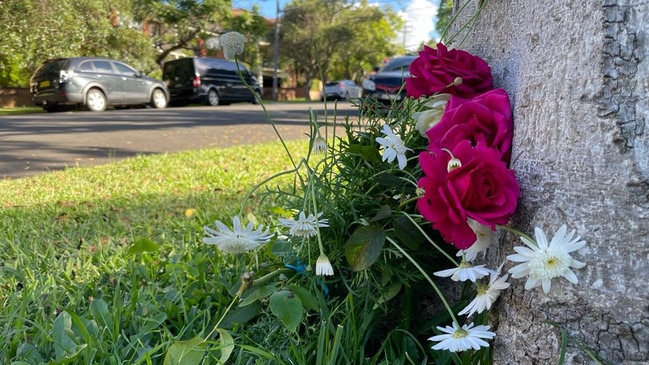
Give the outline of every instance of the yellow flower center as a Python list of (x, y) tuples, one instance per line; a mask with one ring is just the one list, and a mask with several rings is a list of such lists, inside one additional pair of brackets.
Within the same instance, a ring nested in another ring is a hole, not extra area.
[(460, 328), (453, 333), (452, 337), (456, 339), (468, 337), (468, 331), (465, 330)]
[(571, 258), (568, 253), (558, 250), (549, 249), (541, 253), (529, 262), (530, 271), (530, 275), (538, 279), (550, 279), (562, 276), (570, 269)]

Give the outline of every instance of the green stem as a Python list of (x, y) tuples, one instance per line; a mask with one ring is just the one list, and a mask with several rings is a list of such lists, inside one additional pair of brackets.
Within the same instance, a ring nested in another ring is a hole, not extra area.
[[(297, 168), (295, 161), (286, 144), (281, 134), (278, 130), (263, 101), (259, 95), (258, 100), (262, 108), (268, 122), (269, 122), (280, 141), (293, 167)], [(235, 62), (237, 66), (237, 72), (239, 77), (243, 82), (247, 89), (253, 93), (253, 95), (257, 95), (255, 90), (249, 85), (243, 76), (239, 64), (238, 57), (235, 56)]]
[(459, 267), (459, 265), (456, 260), (452, 257), (445, 251), (440, 248), (423, 230), (414, 220), (411, 216), (411, 215), (405, 212), (400, 212), (403, 214), (411, 221), (426, 238), (437, 250), (447, 258), (454, 264)]
[(447, 311), (454, 322), (459, 324), (456, 317), (447, 301), (439, 288), (421, 266), (401, 247), (391, 238), (387, 236), (387, 240), (391, 243), (412, 263), (419, 271), (433, 288)]
[(309, 169), (309, 175), (310, 187), (309, 192), (311, 196), (314, 211), (315, 219), (315, 223), (317, 234), (317, 240), (321, 256), (324, 255), (324, 249), (319, 228), (319, 223), (318, 214), (317, 203), (315, 195), (315, 190), (312, 185), (315, 177), (313, 170)]
[[(486, 2), (487, 1), (480, 1), (478, 8), (471, 18), (467, 22), (463, 24), (457, 32), (448, 40), (448, 44), (452, 43), (457, 36), (464, 30), (468, 27), (473, 25), (477, 19), (477, 18), (480, 13)], [(466, 1), (466, 2), (453, 18), (451, 22), (449, 23), (449, 27), (456, 19), (459, 15), (466, 7), (471, 1)], [(468, 30), (460, 43), (458, 44), (462, 44), (468, 35)]]
[[(299, 168), (304, 162), (302, 159), (299, 164), (292, 169), (284, 171), (274, 174), (258, 183), (259, 184), (254, 185), (246, 195), (242, 202), (240, 210), (242, 213), (248, 201), (255, 191), (267, 183), (281, 176), (290, 174), (294, 174), (298, 172)], [(299, 177), (301, 175), (295, 174)]]
[[(533, 239), (533, 238), (526, 234), (516, 229), (506, 226), (498, 225), (498, 227), (503, 229), (511, 233), (520, 237), (525, 238), (531, 242), (536, 244), (536, 240)], [(538, 243), (537, 246), (538, 248)]]

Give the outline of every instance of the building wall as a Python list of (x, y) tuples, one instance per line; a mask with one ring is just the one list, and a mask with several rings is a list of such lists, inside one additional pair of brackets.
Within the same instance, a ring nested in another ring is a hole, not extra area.
[(19, 107), (34, 106), (31, 95), (28, 88), (0, 88), (0, 108), (8, 108)]

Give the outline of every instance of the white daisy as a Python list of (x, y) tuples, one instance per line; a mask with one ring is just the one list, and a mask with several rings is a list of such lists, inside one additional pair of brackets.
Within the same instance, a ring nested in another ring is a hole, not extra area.
[(233, 229), (231, 230), (220, 221), (214, 222), (218, 230), (214, 230), (208, 227), (204, 227), (204, 231), (209, 237), (204, 238), (203, 241), (205, 244), (216, 245), (221, 251), (234, 254), (245, 253), (257, 247), (262, 244), (267, 243), (273, 236), (273, 234), (269, 234), (268, 230), (264, 230), (263, 224), (256, 230), (253, 231), (253, 225), (251, 221), (245, 228), (241, 225), (240, 218), (236, 215), (233, 219)]
[(319, 276), (330, 276), (334, 275), (334, 271), (332, 266), (327, 256), (323, 254), (321, 254), (318, 258), (316, 262), (316, 275)]
[(327, 146), (326, 140), (321, 136), (318, 133), (318, 136), (314, 139), (312, 148), (312, 152), (315, 154), (322, 153), (326, 152)]
[(428, 138), (426, 132), (440, 121), (445, 111), (446, 104), (450, 98), (451, 94), (437, 94), (427, 100), (424, 104), (425, 109), (421, 111), (413, 113), (412, 117), (416, 122), (415, 127), (423, 137)]
[(446, 350), (454, 352), (464, 351), (470, 349), (478, 350), (481, 347), (489, 347), (489, 345), (484, 339), (491, 339), (496, 335), (494, 332), (488, 331), (490, 327), (485, 325), (479, 325), (474, 327), (473, 323), (459, 327), (458, 323), (453, 322), (453, 326), (439, 327), (438, 325), (437, 329), (446, 334), (437, 335), (429, 338), (430, 341), (441, 341), (432, 347), (433, 350)]
[(551, 285), (551, 280), (558, 277), (563, 277), (573, 284), (579, 283), (577, 277), (571, 268), (579, 269), (584, 267), (585, 263), (576, 260), (571, 257), (570, 253), (583, 248), (586, 244), (579, 235), (575, 237), (575, 229), (566, 235), (567, 227), (563, 224), (548, 245), (546, 234), (539, 228), (535, 227), (535, 242), (525, 237), (520, 238), (528, 247), (518, 246), (514, 247), (516, 254), (507, 256), (508, 260), (522, 263), (508, 270), (514, 279), (528, 276), (524, 289), (529, 290), (541, 285), (545, 294), (550, 291)]
[(384, 149), (382, 157), (382, 161), (393, 162), (395, 158), (397, 159), (399, 168), (403, 170), (407, 164), (407, 160), (405, 155), (407, 151), (413, 151), (406, 147), (400, 137), (394, 134), (389, 125), (385, 124), (382, 129), (382, 130), (386, 137), (377, 137), (376, 142), (382, 145)]
[(506, 282), (508, 275), (506, 275), (499, 277), (502, 265), (497, 271), (490, 273), (490, 278), (489, 282), (486, 286), (478, 284), (477, 293), (476, 297), (461, 311), (457, 314), (462, 315), (467, 314), (471, 316), (475, 313), (480, 313), (491, 308), (491, 307), (498, 297), (501, 291), (509, 287), (511, 285)]
[(457, 281), (464, 281), (469, 280), (473, 282), (485, 276), (490, 274), (490, 270), (484, 267), (485, 265), (472, 266), (469, 262), (463, 261), (458, 267), (450, 269), (434, 272), (434, 275), (440, 277), (451, 277), (452, 280)]
[(324, 219), (316, 220), (321, 217), (323, 213), (322, 212), (318, 213), (317, 217), (310, 213), (308, 218), (302, 210), (299, 214), (298, 220), (279, 218), (280, 225), (281, 225), (290, 229), (289, 233), (294, 236), (299, 237), (307, 237), (305, 238), (313, 237), (317, 235), (317, 227), (328, 227), (328, 220)]
[(240, 33), (236, 32), (228, 32), (223, 34), (219, 37), (219, 41), (220, 45), (223, 49), (224, 57), (229, 60), (234, 60), (236, 55), (241, 54), (244, 50), (244, 44), (246, 40), (245, 36)]
[(472, 228), (475, 233), (477, 237), (476, 242), (466, 250), (459, 250), (456, 254), (456, 256), (461, 257), (464, 255), (464, 259), (469, 262), (473, 262), (477, 257), (479, 253), (482, 253), (484, 258), (484, 256), (487, 248), (491, 245), (494, 233), (489, 226), (486, 226), (474, 220), (469, 218), (467, 221), (468, 225)]

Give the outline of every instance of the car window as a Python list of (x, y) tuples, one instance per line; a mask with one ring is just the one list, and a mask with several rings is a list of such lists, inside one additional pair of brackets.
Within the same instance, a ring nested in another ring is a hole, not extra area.
[(136, 70), (124, 64), (115, 62), (114, 65), (117, 70), (117, 72), (123, 75), (131, 76), (135, 76), (138, 72)]
[(79, 67), (79, 70), (88, 72), (93, 71), (94, 71), (94, 69), (92, 61), (84, 61), (86, 62), (82, 62)]
[(102, 60), (94, 60), (96, 61), (92, 61), (95, 69), (97, 72), (106, 73), (112, 73), (113, 71), (112, 67), (110, 62)]
[(398, 71), (405, 72), (409, 71), (409, 67), (415, 57), (401, 57), (399, 58), (394, 58), (384, 66), (381, 72), (391, 72)]
[(168, 80), (174, 78), (184, 79), (189, 78), (193, 78), (196, 71), (200, 74), (200, 69), (201, 63), (196, 61), (196, 70), (194, 70), (194, 66), (193, 59), (189, 58), (187, 59), (183, 59), (166, 62), (164, 65), (163, 77)]
[(56, 59), (58, 60), (47, 61), (36, 71), (35, 76), (36, 77), (50, 73), (57, 73), (61, 70), (65, 70), (67, 63), (67, 59)]
[(223, 69), (227, 70), (228, 71), (235, 71), (237, 70), (236, 63), (232, 62), (224, 62), (223, 65)]

